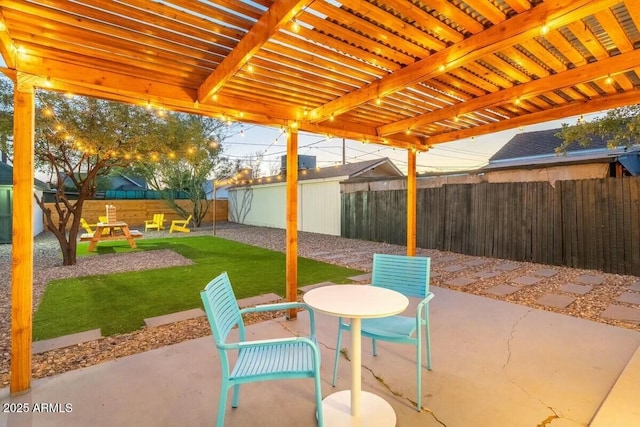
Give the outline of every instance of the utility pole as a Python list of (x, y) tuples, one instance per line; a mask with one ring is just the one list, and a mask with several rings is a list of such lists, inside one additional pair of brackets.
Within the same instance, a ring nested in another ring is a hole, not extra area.
[(216, 193), (215, 182), (215, 178), (213, 178), (211, 182), (212, 182), (213, 198), (213, 234), (215, 237), (216, 233)]
[(345, 165), (346, 163), (346, 150), (345, 139), (343, 136), (342, 143), (343, 143), (342, 148), (342, 164)]

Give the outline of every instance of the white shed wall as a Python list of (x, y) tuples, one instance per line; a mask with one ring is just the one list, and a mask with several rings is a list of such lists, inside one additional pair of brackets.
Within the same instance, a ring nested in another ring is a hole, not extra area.
[[(298, 182), (298, 230), (303, 231), (334, 235), (340, 235), (341, 219), (340, 206), (340, 188), (339, 183), (344, 177), (328, 180), (308, 181)], [(243, 221), (239, 219), (242, 224), (278, 228), (286, 228), (286, 183), (279, 183), (255, 186), (250, 189), (253, 193), (249, 211)], [(247, 191), (246, 187), (230, 189), (229, 204), (230, 219), (236, 203), (240, 205)]]
[(332, 235), (340, 235), (341, 231), (341, 209), (340, 186), (338, 181), (331, 181), (302, 183), (299, 187), (298, 202), (302, 209), (299, 212), (299, 229), (304, 231)]
[[(229, 206), (230, 220), (232, 219), (231, 213), (234, 211), (236, 203), (241, 205), (245, 197), (251, 197), (251, 202), (247, 204), (248, 208), (244, 221), (240, 218), (233, 218), (242, 224), (279, 228), (285, 228), (285, 217), (286, 193), (284, 184), (279, 183), (277, 184), (246, 188), (237, 188), (229, 191)], [(247, 196), (247, 192), (252, 192), (252, 196)]]
[[(34, 202), (33, 207), (33, 232), (34, 236), (38, 235), (44, 231), (44, 214), (42, 210), (38, 204)], [(35, 189), (34, 191), (41, 201), (43, 194), (42, 190)]]

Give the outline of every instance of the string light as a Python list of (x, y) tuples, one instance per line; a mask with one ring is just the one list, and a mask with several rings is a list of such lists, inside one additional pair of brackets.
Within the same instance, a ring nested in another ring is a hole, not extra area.
[(545, 35), (549, 33), (550, 29), (550, 28), (545, 22), (540, 28), (540, 34), (544, 36)]
[(294, 33), (298, 33), (300, 31), (300, 27), (299, 23), (298, 23), (296, 18), (293, 18), (291, 24), (291, 28)]
[(612, 77), (610, 76), (612, 75), (607, 75), (609, 76), (605, 79), (605, 83), (610, 85), (613, 84), (614, 81)]

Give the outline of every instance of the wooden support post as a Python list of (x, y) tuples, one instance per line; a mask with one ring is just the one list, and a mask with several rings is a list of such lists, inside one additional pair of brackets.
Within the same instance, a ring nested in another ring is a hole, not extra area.
[(415, 256), (416, 252), (416, 238), (417, 234), (416, 223), (417, 195), (416, 184), (416, 152), (412, 149), (408, 149), (407, 190), (407, 256)]
[[(297, 128), (290, 126), (287, 140), (286, 185), (286, 290), (286, 301), (291, 302), (297, 301), (297, 291), (298, 269), (297, 261), (298, 251), (298, 137)], [(297, 318), (297, 310), (289, 310), (287, 318), (292, 320)]]
[(33, 270), (33, 252), (34, 156), (34, 86), (25, 81), (24, 76), (18, 74), (14, 92), (14, 151), (13, 174), (12, 253), (11, 364), (10, 391), (13, 394), (26, 392), (30, 389), (31, 369)]

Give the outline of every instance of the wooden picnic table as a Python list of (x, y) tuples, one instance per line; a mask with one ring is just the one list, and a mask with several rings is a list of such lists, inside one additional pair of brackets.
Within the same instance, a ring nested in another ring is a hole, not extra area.
[[(130, 230), (127, 223), (120, 221), (108, 223), (97, 223), (96, 228), (93, 234), (85, 233), (81, 235), (81, 241), (90, 241), (88, 251), (95, 251), (97, 246), (98, 242), (112, 240), (127, 240), (131, 248), (136, 248), (135, 238), (143, 238), (142, 232), (135, 230)], [(104, 231), (108, 229), (108, 233)]]

